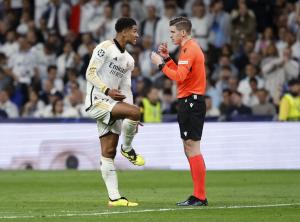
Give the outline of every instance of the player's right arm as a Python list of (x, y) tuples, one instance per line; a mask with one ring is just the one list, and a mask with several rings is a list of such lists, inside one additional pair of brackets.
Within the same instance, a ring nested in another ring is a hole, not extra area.
[(93, 53), (88, 66), (86, 73), (86, 77), (87, 81), (91, 83), (94, 86), (98, 88), (101, 92), (105, 94), (108, 89), (108, 88), (104, 82), (103, 84), (103, 82), (97, 74), (97, 70), (101, 68), (101, 67), (104, 63), (107, 55), (107, 51), (103, 44), (105, 43), (102, 43), (94, 49)]

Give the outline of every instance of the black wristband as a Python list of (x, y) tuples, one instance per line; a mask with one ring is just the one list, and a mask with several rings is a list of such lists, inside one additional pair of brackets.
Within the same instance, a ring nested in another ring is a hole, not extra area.
[(166, 63), (171, 60), (171, 57), (170, 56), (166, 58), (164, 60), (165, 64)]
[(106, 95), (108, 95), (108, 93), (110, 89), (111, 88), (107, 88), (104, 93)]
[(158, 65), (158, 69), (161, 71), (165, 65), (165, 62), (162, 63)]

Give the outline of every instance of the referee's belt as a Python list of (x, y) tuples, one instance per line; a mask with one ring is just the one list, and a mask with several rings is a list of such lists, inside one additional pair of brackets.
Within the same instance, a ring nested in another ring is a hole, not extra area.
[(205, 97), (202, 95), (195, 94), (191, 94), (191, 95), (186, 97), (180, 98), (179, 99), (179, 100), (183, 100), (188, 99), (190, 102), (191, 100), (198, 101), (205, 101)]

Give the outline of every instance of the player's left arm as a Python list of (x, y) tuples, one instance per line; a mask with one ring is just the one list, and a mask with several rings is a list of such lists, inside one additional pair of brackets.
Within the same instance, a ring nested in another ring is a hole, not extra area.
[(125, 74), (121, 81), (119, 88), (120, 92), (124, 95), (127, 97), (123, 100), (123, 101), (130, 104), (133, 104), (133, 96), (131, 88), (131, 74), (133, 69), (131, 66), (130, 68)]
[(172, 68), (167, 65), (164, 66), (162, 70), (162, 71), (166, 76), (175, 81), (180, 82), (184, 81), (189, 73), (190, 73), (195, 56), (191, 49), (189, 53), (188, 49), (185, 53), (181, 53), (179, 58), (177, 67), (174, 67), (174, 65), (172, 65)]

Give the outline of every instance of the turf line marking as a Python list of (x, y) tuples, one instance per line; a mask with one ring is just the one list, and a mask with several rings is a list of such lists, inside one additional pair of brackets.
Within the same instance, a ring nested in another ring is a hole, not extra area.
[(204, 207), (181, 207), (173, 208), (151, 209), (139, 210), (117, 211), (110, 211), (100, 212), (78, 213), (57, 214), (37, 215), (18, 215), (4, 216), (0, 216), (0, 220), (3, 219), (12, 219), (29, 218), (33, 218), (60, 217), (64, 217), (85, 216), (94, 216), (109, 215), (124, 214), (137, 213), (158, 212), (176, 211), (191, 210), (207, 210), (228, 209), (236, 209), (257, 208), (269, 208), (276, 207), (295, 206), (300, 205), (300, 203), (285, 203), (281, 204), (273, 204), (259, 205), (229, 206)]

